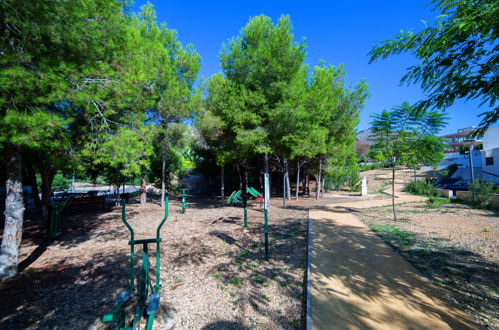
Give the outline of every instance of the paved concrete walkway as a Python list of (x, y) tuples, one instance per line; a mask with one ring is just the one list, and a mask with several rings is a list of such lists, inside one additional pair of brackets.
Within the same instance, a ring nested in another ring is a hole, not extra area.
[[(362, 208), (386, 205), (390, 205), (391, 200), (365, 200), (357, 202), (347, 203), (312, 209), (310, 215), (310, 272), (309, 307), (307, 321), (307, 329), (478, 329), (475, 325), (469, 321), (466, 315), (446, 301), (441, 291), (418, 273), (410, 264), (388, 246), (351, 212), (351, 208)], [(416, 201), (423, 198), (402, 193), (398, 188), (396, 203)]]

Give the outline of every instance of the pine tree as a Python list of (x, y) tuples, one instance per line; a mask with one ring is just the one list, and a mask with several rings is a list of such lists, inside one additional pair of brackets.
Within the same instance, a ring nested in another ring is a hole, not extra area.
[(23, 213), (22, 186), (22, 151), (26, 149), (43, 151), (48, 143), (51, 149), (64, 149), (65, 139), (57, 139), (65, 127), (56, 114), (57, 105), (64, 106), (75, 90), (85, 82), (83, 78), (87, 72), (92, 71), (98, 66), (110, 63), (121, 42), (126, 21), (123, 15), (122, 5), (116, 1), (79, 0), (75, 1), (33, 1), (10, 0), (0, 2), (0, 10), (2, 17), (0, 24), (0, 47), (3, 53), (0, 59), (0, 83), (2, 87), (0, 97), (0, 129), (3, 147), (6, 152), (8, 162), (6, 187), (7, 191), (5, 218), (5, 226), (0, 255), (0, 279), (16, 275), (22, 231)]

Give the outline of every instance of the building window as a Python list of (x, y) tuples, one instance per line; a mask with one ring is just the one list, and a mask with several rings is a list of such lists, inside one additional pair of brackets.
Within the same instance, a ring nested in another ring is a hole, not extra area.
[(490, 166), (494, 165), (494, 158), (492, 157), (486, 157), (485, 160), (486, 166)]

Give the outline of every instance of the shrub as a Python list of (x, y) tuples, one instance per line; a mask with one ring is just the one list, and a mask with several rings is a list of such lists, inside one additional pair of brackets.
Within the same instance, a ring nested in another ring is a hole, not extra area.
[[(66, 179), (61, 173), (57, 173), (54, 177), (51, 188), (53, 191), (68, 190), (71, 183), (71, 179)], [(40, 174), (36, 174), (36, 180), (39, 191), (41, 191), (41, 186), (42, 180)]]
[(59, 173), (55, 175), (52, 185), (52, 190), (56, 191), (57, 190), (67, 190), (71, 184), (71, 180), (70, 179), (66, 179), (62, 174)]
[(434, 185), (430, 183), (421, 181), (413, 181), (406, 185), (404, 191), (415, 194), (425, 196), (435, 196)]
[(468, 189), (474, 194), (474, 200), (472, 200), (472, 206), (483, 209), (488, 208), (495, 195), (495, 191), (492, 183), (488, 182), (481, 182), (478, 180), (474, 180)]
[(443, 198), (434, 196), (430, 196), (426, 202), (426, 205), (431, 208), (440, 208), (441, 204), (446, 203), (450, 203), (450, 199), (446, 198)]
[(332, 171), (325, 176), (324, 188), (327, 190), (339, 190), (345, 188), (351, 190), (357, 190), (360, 186), (360, 181), (358, 173), (358, 168), (355, 166), (345, 166), (336, 168), (336, 171)]

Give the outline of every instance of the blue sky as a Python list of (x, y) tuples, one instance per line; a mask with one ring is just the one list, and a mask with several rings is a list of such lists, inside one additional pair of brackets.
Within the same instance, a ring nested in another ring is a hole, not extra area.
[[(282, 14), (290, 15), (294, 29), (295, 40), (306, 39), (307, 51), (306, 63), (312, 66), (318, 64), (321, 59), (332, 65), (344, 64), (348, 82), (354, 84), (362, 78), (366, 79), (370, 87), (370, 97), (361, 113), (361, 119), (358, 130), (369, 128), (370, 115), (406, 101), (414, 103), (424, 96), (419, 86), (400, 86), (400, 78), (404, 75), (406, 68), (415, 63), (415, 59), (408, 55), (400, 55), (368, 65), (368, 51), (380, 41), (390, 38), (401, 29), (418, 32), (425, 27), (421, 20), (433, 22), (439, 13), (432, 11), (425, 0), (385, 0), (331, 1), (261, 0), (244, 1), (234, 0), (191, 1), (150, 1), (156, 6), (158, 22), (166, 22), (169, 28), (177, 31), (179, 39), (184, 45), (191, 43), (202, 57), (202, 64), (200, 76), (206, 78), (220, 71), (219, 54), (222, 44), (230, 38), (237, 36), (250, 17), (264, 14), (272, 18), (275, 23)], [(459, 128), (478, 124), (481, 119), (476, 116), (487, 109), (478, 107), (478, 102), (458, 102), (449, 109), (449, 125), (441, 133), (445, 134), (454, 132)], [(136, 0), (133, 10), (137, 11), (146, 1)]]

